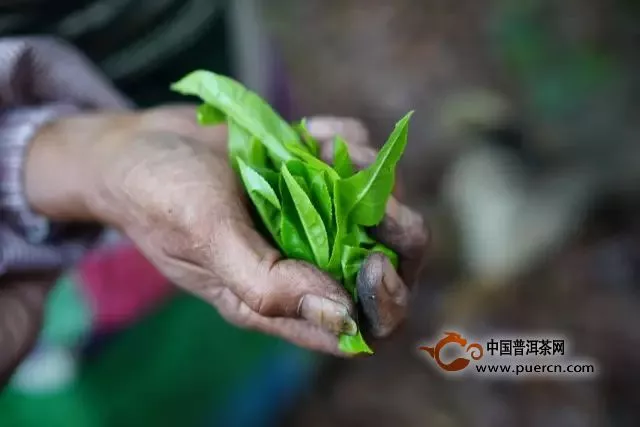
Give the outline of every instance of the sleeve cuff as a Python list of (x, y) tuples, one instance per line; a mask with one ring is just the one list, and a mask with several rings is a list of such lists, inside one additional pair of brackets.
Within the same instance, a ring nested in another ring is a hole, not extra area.
[(4, 223), (13, 229), (31, 243), (36, 244), (44, 242), (49, 236), (51, 229), (51, 225), (47, 218), (34, 212), (30, 207), (26, 199), (24, 189), (24, 166), (29, 144), (37, 132), (42, 126), (63, 116), (77, 113), (78, 109), (70, 105), (62, 104), (57, 104), (40, 107), (18, 108), (7, 110), (0, 114), (0, 170), (2, 174), (0, 181), (0, 209)]

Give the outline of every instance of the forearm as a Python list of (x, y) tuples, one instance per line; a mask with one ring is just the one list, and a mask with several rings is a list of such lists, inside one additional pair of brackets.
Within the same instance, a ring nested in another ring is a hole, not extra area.
[(101, 220), (96, 215), (90, 200), (93, 192), (100, 191), (95, 184), (99, 176), (99, 166), (96, 161), (109, 154), (100, 152), (122, 142), (122, 138), (110, 138), (109, 147), (102, 147), (102, 140), (121, 129), (127, 128), (127, 122), (132, 120), (128, 114), (83, 114), (65, 118), (42, 127), (31, 143), (25, 160), (24, 187), (26, 199), (33, 210), (53, 220), (67, 222), (71, 221), (92, 222)]

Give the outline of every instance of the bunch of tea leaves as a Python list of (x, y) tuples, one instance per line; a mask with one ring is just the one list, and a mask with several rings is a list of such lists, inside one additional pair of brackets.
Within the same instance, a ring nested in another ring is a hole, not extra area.
[[(191, 73), (172, 85), (172, 89), (182, 94), (198, 96), (203, 102), (198, 111), (198, 120), (201, 125), (227, 124), (230, 163), (240, 178), (267, 232), (287, 257), (307, 261), (339, 280), (357, 303), (356, 277), (365, 259), (373, 252), (383, 252), (397, 268), (398, 258), (394, 252), (369, 236), (366, 229), (382, 222), (387, 202), (393, 189), (396, 165), (406, 147), (408, 126), (412, 111), (400, 120), (374, 162), (364, 170), (356, 171), (350, 158), (345, 141), (337, 136), (334, 141), (334, 160), (332, 166), (321, 160), (319, 143), (307, 131), (304, 120), (291, 125), (282, 119), (264, 100), (234, 80), (211, 72), (199, 70)], [(340, 349), (350, 353), (372, 352), (359, 331), (355, 336), (340, 335)]]

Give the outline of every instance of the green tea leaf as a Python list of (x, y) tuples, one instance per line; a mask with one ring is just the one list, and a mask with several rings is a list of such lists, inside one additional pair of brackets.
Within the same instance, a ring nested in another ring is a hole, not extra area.
[(260, 97), (233, 79), (204, 70), (196, 70), (171, 86), (172, 90), (185, 95), (193, 95), (199, 97), (213, 108), (222, 112), (255, 137), (265, 145), (276, 167), (280, 167), (282, 163), (294, 158), (287, 148), (291, 146), (303, 147), (295, 131)]
[(329, 165), (299, 147), (289, 147), (291, 153), (295, 155), (299, 159), (305, 162), (307, 166), (312, 168), (318, 171), (324, 171), (332, 180), (336, 180), (340, 178), (336, 171)]
[(309, 193), (313, 204), (320, 214), (326, 227), (328, 232), (334, 229), (333, 224), (333, 205), (330, 193), (327, 184), (326, 174), (323, 172), (317, 172), (311, 180), (310, 189)]
[(333, 184), (334, 218), (335, 236), (329, 262), (328, 271), (337, 281), (342, 281), (343, 277), (342, 273), (341, 264), (343, 248), (344, 244), (343, 239), (347, 232), (347, 228), (348, 224), (346, 214), (345, 216), (343, 206), (344, 202), (344, 198), (340, 184), (341, 180), (336, 180)]
[(245, 163), (241, 158), (237, 159), (239, 170), (243, 184), (251, 200), (268, 230), (277, 241), (280, 233), (281, 217), (281, 205), (274, 190), (268, 182), (257, 172)]
[(302, 119), (300, 122), (294, 125), (294, 128), (300, 136), (301, 140), (306, 144), (311, 154), (316, 157), (320, 157), (320, 146), (317, 140), (314, 139), (310, 134), (306, 126), (306, 119)]
[(267, 154), (263, 145), (254, 137), (243, 128), (238, 125), (232, 118), (227, 117), (228, 139), (228, 148), (230, 161), (233, 168), (237, 171), (238, 159), (242, 159), (246, 163), (254, 167), (265, 167), (267, 163)]
[(288, 169), (288, 163), (280, 170), (288, 190), (292, 198), (309, 245), (314, 255), (315, 263), (322, 269), (326, 269), (329, 261), (329, 243), (326, 229), (320, 215), (313, 206), (309, 197)]
[(341, 264), (344, 278), (343, 282), (346, 289), (353, 297), (357, 301), (356, 279), (359, 271), (370, 252), (363, 248), (356, 247), (345, 245), (342, 250), (342, 255)]
[(216, 125), (224, 123), (226, 117), (224, 113), (209, 104), (203, 103), (197, 109), (197, 119), (199, 124), (205, 126)]
[(279, 186), (281, 197), (282, 213), (280, 227), (280, 248), (288, 258), (303, 260), (311, 263), (315, 263), (315, 257), (306, 237), (295, 206), (295, 203), (282, 174), (279, 174)]
[(392, 191), (395, 179), (395, 167), (403, 152), (407, 142), (407, 134), (408, 124), (412, 111), (396, 124), (393, 132), (379, 153), (373, 164), (349, 178), (339, 181), (337, 185), (341, 187), (344, 206), (344, 212), (354, 223), (366, 226), (374, 226), (380, 223), (384, 216), (386, 204)]
[(333, 167), (340, 176), (342, 178), (347, 178), (351, 177), (354, 173), (355, 169), (348, 152), (348, 148), (346, 142), (338, 135), (334, 140), (334, 156)]
[(399, 264), (398, 255), (392, 250), (386, 246), (380, 243), (376, 243), (374, 247), (370, 251), (371, 253), (378, 252), (382, 253), (387, 256), (394, 268), (397, 269)]
[(267, 167), (268, 163), (268, 154), (264, 145), (256, 138), (252, 137), (250, 142), (250, 146), (248, 156), (248, 160), (251, 165), (255, 167)]
[(353, 354), (362, 353), (373, 354), (373, 352), (367, 344), (359, 331), (358, 331), (357, 335), (353, 336), (345, 335), (341, 335), (339, 339), (339, 349), (344, 352)]
[(300, 176), (295, 176), (293, 177), (300, 187), (304, 193), (305, 194), (306, 194), (309, 196), (310, 189), (309, 191), (309, 186), (304, 178)]
[(280, 200), (280, 192), (279, 183), (280, 179), (278, 173), (272, 170), (265, 167), (252, 166), (253, 169), (263, 178), (267, 181)]
[(369, 236), (364, 227), (356, 225), (351, 225), (352, 229), (348, 232), (344, 238), (344, 243), (353, 246), (361, 247), (366, 249), (370, 249), (374, 247), (377, 243), (373, 238)]

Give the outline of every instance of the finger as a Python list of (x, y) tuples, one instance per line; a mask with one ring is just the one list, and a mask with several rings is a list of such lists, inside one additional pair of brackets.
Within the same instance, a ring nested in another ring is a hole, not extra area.
[(266, 317), (254, 311), (234, 293), (227, 288), (218, 297), (216, 304), (220, 313), (227, 321), (240, 327), (252, 329), (268, 334), (277, 336), (296, 345), (312, 350), (343, 357), (348, 357), (346, 353), (341, 352), (338, 347), (338, 337), (334, 334), (305, 320), (299, 319)]
[(316, 116), (307, 120), (306, 127), (309, 133), (314, 139), (318, 140), (321, 144), (330, 145), (335, 137), (339, 135), (352, 145), (361, 146), (369, 146), (369, 135), (367, 129), (360, 121), (350, 118), (341, 118), (325, 116)]
[(429, 238), (428, 232), (422, 216), (399, 202), (392, 196), (387, 203), (385, 216), (380, 224), (373, 229), (374, 236), (399, 254), (401, 259), (400, 274), (407, 285), (412, 286), (419, 274), (423, 263)]
[(409, 296), (409, 291), (386, 256), (380, 253), (372, 253), (365, 261), (357, 277), (357, 288), (363, 312), (367, 320), (367, 325), (371, 334), (377, 338), (387, 337), (404, 321), (407, 315)]
[(45, 297), (48, 291), (48, 284), (27, 282), (27, 283), (12, 284), (8, 286), (0, 288), (0, 387), (4, 386), (10, 378), (12, 373), (34, 344), (42, 323), (42, 314)]
[(202, 126), (198, 124), (196, 109), (193, 105), (172, 105), (154, 108), (141, 114), (140, 121), (140, 126), (147, 130), (152, 129), (155, 131), (164, 131), (174, 133), (204, 145), (217, 151), (222, 151), (226, 150), (227, 132), (227, 127), (223, 124), (215, 126)]
[(249, 225), (241, 221), (236, 221), (221, 230), (217, 238), (225, 244), (218, 246), (218, 250), (212, 257), (214, 264), (212, 268), (233, 291), (242, 300), (255, 312), (265, 317), (279, 317), (302, 318), (335, 334), (343, 333), (352, 335), (357, 332), (352, 301), (343, 287), (326, 274), (305, 262), (282, 258), (280, 253), (274, 249)]

